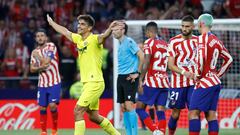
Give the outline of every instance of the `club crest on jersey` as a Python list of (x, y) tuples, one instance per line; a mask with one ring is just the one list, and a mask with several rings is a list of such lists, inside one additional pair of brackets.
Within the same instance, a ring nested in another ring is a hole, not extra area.
[(52, 60), (54, 58), (54, 54), (53, 51), (47, 51), (46, 56), (51, 58)]
[(80, 49), (78, 48), (77, 48), (80, 53), (82, 54), (86, 52), (88, 43), (89, 42), (85, 41), (83, 43), (84, 47)]

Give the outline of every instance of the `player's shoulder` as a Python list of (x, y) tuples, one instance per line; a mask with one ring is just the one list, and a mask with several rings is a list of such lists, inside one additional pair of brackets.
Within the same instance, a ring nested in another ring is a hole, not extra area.
[(152, 38), (148, 38), (148, 39), (144, 41), (144, 44), (151, 44), (149, 43), (154, 42)]
[(223, 43), (222, 42), (216, 35), (212, 34), (210, 34), (208, 38), (208, 42), (210, 47), (213, 47), (215, 45), (219, 46), (221, 49), (223, 47)]
[(158, 39), (157, 41), (161, 44), (165, 46), (169, 46), (168, 45), (166, 41), (162, 39)]
[(179, 34), (175, 36), (171, 38), (170, 37), (169, 43), (173, 44), (177, 42), (181, 42), (183, 39), (181, 34)]
[(136, 43), (133, 38), (132, 38), (128, 36), (125, 37), (127, 41), (127, 43), (133, 44), (137, 44)]
[(212, 39), (220, 41), (219, 39), (215, 34), (211, 33), (209, 35), (209, 39)]
[(89, 35), (91, 38), (97, 38), (101, 35), (98, 34), (95, 34), (93, 33)]
[(194, 35), (192, 35), (191, 39), (198, 39), (198, 36)]

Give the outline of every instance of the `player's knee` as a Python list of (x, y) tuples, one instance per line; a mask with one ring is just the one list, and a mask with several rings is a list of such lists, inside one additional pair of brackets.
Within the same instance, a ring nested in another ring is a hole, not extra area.
[(206, 113), (205, 114), (206, 120), (209, 121), (216, 120), (217, 118), (216, 112), (214, 111), (210, 111)]
[(199, 119), (200, 112), (196, 110), (191, 110), (189, 113), (189, 117), (190, 121), (192, 119)]
[(86, 110), (84, 109), (86, 108), (81, 108), (80, 106), (76, 106), (74, 109), (74, 112), (75, 120), (83, 120), (83, 116)]
[(128, 112), (133, 110), (134, 109), (133, 104), (134, 103), (130, 101), (126, 101), (125, 104), (125, 111), (129, 111)]
[(163, 106), (157, 106), (157, 110), (160, 111), (165, 111), (165, 107)]
[(50, 105), (49, 103), (50, 110), (53, 111), (57, 110), (57, 105), (55, 103), (51, 103)]
[(174, 109), (172, 112), (172, 117), (175, 119), (179, 119), (180, 114), (180, 110), (178, 109)]

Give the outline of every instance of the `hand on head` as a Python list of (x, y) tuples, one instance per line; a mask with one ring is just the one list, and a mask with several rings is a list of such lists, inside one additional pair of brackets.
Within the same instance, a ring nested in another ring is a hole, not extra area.
[(111, 30), (113, 31), (119, 29), (123, 29), (125, 26), (125, 21), (123, 20), (119, 20), (117, 21), (113, 21), (110, 25)]

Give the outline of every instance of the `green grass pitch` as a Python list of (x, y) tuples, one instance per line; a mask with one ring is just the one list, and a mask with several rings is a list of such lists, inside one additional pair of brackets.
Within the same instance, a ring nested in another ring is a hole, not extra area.
[[(41, 130), (10, 130), (6, 131), (4, 130), (0, 130), (0, 135), (39, 135), (40, 131)], [(240, 135), (240, 129), (220, 129), (219, 135)], [(108, 135), (101, 129), (86, 129), (86, 131), (85, 135)], [(59, 130), (59, 131), (58, 135), (72, 135), (74, 134), (74, 130), (73, 129), (69, 130), (70, 129), (66, 130), (62, 129), (64, 130)], [(177, 129), (176, 135), (188, 135), (188, 129)], [(151, 135), (151, 132), (144, 130), (139, 129), (139, 135)], [(201, 135), (207, 135), (207, 130), (201, 130)], [(124, 130), (118, 130), (120, 131), (122, 135), (125, 135)], [(49, 135), (51, 135), (50, 133), (52, 132), (48, 131)]]

